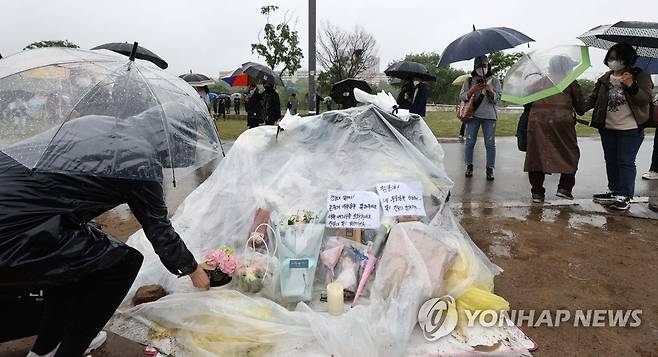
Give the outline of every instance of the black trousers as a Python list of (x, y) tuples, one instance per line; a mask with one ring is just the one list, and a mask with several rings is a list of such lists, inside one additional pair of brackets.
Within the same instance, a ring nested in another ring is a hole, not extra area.
[(48, 354), (60, 344), (55, 357), (82, 356), (93, 339), (104, 326), (116, 310), (134, 281), (144, 257), (136, 250), (131, 247), (123, 257), (107, 268), (93, 272), (77, 282), (50, 288), (43, 291), (43, 297), (33, 297), (23, 293), (20, 299), (4, 297), (0, 304), (0, 342), (34, 335), (38, 336), (32, 351), (40, 355)]

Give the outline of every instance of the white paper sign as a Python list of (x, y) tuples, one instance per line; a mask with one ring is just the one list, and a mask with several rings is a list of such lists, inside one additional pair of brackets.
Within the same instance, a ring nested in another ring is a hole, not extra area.
[(377, 229), (380, 224), (380, 216), (379, 199), (376, 193), (364, 191), (328, 191), (327, 201), (328, 213), (326, 222), (326, 226), (330, 228), (350, 228)]
[(377, 185), (377, 190), (382, 207), (385, 216), (405, 216), (410, 215), (421, 216), (425, 216), (422, 184), (419, 182), (390, 182)]

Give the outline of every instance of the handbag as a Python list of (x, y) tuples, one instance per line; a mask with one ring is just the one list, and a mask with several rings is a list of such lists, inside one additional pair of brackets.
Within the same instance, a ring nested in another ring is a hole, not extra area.
[[(275, 285), (274, 278), (278, 273), (279, 264), (277, 257), (276, 232), (268, 223), (263, 223), (256, 227), (246, 242), (242, 253), (240, 257), (236, 276), (236, 280), (238, 284), (238, 289), (246, 293), (257, 293), (265, 288), (271, 296), (274, 292)], [(270, 251), (270, 247), (264, 234), (258, 231), (262, 227), (269, 228), (273, 235), (270, 243), (275, 245), (273, 251)], [(264, 247), (264, 253), (259, 251), (258, 247)]]
[(520, 151), (525, 152), (527, 151), (527, 133), (528, 123), (531, 106), (531, 104), (524, 105), (524, 110), (519, 119), (516, 132), (517, 142), (517, 146)]
[[(484, 99), (484, 94), (478, 93), (479, 94), (474, 94), (468, 97), (467, 101), (461, 101), (457, 109), (457, 117), (463, 122), (467, 122), (473, 118), (475, 112), (481, 104)], [(468, 78), (470, 88), (472, 84), (472, 78)]]

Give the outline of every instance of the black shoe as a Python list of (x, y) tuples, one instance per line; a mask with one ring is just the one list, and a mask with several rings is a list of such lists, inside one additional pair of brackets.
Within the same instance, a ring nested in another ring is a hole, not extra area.
[(593, 195), (593, 201), (596, 203), (605, 204), (609, 204), (613, 203), (616, 199), (617, 198), (617, 194), (613, 192), (606, 192), (608, 193), (601, 194), (597, 194)]
[(532, 195), (532, 202), (535, 203), (543, 203), (545, 199), (545, 195), (544, 194), (534, 193)]
[(611, 204), (608, 207), (608, 208), (616, 210), (624, 211), (629, 209), (630, 207), (630, 198), (622, 196), (618, 196), (616, 200)]
[(486, 171), (486, 177), (487, 181), (493, 181), (495, 179), (494, 176), (494, 169), (492, 168), (487, 168)]
[(575, 199), (574, 198), (572, 194), (571, 191), (570, 191), (563, 189), (558, 189), (556, 196), (567, 199), (571, 200)]
[(471, 163), (469, 166), (468, 164), (465, 173), (465, 177), (469, 177), (469, 178), (473, 176), (473, 166)]

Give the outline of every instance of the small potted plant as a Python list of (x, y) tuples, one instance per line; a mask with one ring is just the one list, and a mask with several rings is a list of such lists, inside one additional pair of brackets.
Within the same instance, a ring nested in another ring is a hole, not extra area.
[(222, 248), (212, 251), (206, 255), (205, 260), (201, 265), (206, 272), (209, 278), (211, 287), (216, 287), (225, 285), (231, 282), (233, 273), (235, 273), (238, 263), (233, 249), (226, 247), (222, 247)]

